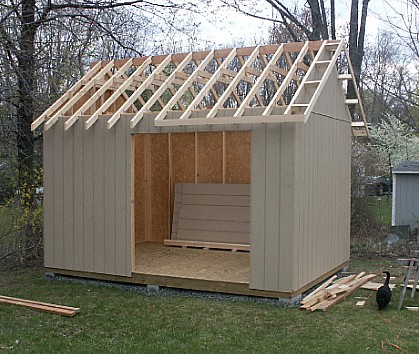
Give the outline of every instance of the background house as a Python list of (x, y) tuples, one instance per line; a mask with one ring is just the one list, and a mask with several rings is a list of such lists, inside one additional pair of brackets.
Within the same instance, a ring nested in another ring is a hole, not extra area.
[(403, 161), (393, 169), (393, 188), (392, 211), (392, 226), (409, 225), (411, 230), (412, 231), (419, 226), (419, 161)]

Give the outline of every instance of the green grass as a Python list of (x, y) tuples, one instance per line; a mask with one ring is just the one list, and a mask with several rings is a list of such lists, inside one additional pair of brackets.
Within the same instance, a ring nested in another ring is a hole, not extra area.
[(392, 201), (391, 197), (383, 196), (379, 197), (368, 197), (366, 203), (366, 213), (370, 216), (371, 220), (377, 223), (389, 226), (391, 225), (392, 213)]
[[(286, 353), (344, 353), (383, 352), (382, 344), (387, 351), (396, 351), (389, 343), (395, 344), (408, 352), (417, 352), (419, 329), (418, 313), (396, 309), (401, 290), (394, 291), (394, 298), (386, 310), (378, 312), (374, 300), (375, 293), (364, 290), (358, 291), (326, 312), (307, 313), (295, 308), (285, 308), (272, 303), (259, 303), (243, 301), (221, 301), (209, 298), (170, 297), (159, 295), (148, 296), (142, 293), (88, 284), (50, 281), (40, 278), (43, 272), (29, 269), (0, 274), (0, 294), (79, 307), (82, 312), (75, 317), (71, 318), (0, 303), (0, 351), (10, 352), (57, 353), (121, 352), (162, 353), (234, 353), (238, 352), (261, 353), (281, 352)], [(370, 260), (355, 260), (352, 264), (353, 269), (380, 272), (396, 263), (392, 260), (378, 258)], [(369, 296), (365, 308), (356, 308), (354, 296)], [(418, 295), (415, 299), (406, 298), (405, 305), (419, 305)], [(402, 270), (395, 267), (390, 271), (401, 274)]]

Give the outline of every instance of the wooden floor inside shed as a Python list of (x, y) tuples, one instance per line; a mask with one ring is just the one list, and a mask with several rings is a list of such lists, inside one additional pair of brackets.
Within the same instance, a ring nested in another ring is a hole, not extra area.
[(187, 248), (169, 247), (156, 243), (141, 243), (136, 245), (136, 249), (135, 268), (134, 272), (139, 274), (190, 280), (197, 280), (213, 282), (220, 282), (249, 285), (249, 252), (236, 252), (217, 250), (210, 250)]

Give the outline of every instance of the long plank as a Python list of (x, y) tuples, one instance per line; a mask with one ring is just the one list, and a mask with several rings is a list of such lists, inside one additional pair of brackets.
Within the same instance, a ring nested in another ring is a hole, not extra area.
[(25, 307), (44, 311), (71, 317), (75, 316), (78, 313), (79, 309), (73, 310), (57, 307), (57, 305), (39, 303), (21, 299), (13, 298), (9, 298), (2, 296), (0, 299), (0, 303), (4, 303), (21, 306)]
[(80, 310), (80, 308), (73, 307), (56, 304), (49, 303), (37, 301), (30, 300), (17, 298), (0, 295), (0, 299), (17, 301), (16, 300), (23, 302), (34, 304), (37, 304), (46, 306), (53, 307), (61, 309), (69, 310), (77, 312), (81, 311)]

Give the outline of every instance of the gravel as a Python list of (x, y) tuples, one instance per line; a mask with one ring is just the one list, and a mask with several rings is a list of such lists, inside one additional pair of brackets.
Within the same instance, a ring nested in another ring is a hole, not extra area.
[(148, 297), (172, 297), (199, 298), (217, 301), (242, 302), (246, 302), (275, 305), (280, 306), (294, 306), (298, 303), (300, 298), (296, 299), (291, 304), (289, 299), (281, 299), (257, 297), (252, 296), (238, 295), (210, 292), (189, 290), (173, 288), (151, 286), (107, 281), (61, 275), (46, 274), (41, 278), (51, 281), (66, 282), (78, 284), (82, 284), (91, 286), (115, 288), (124, 291), (136, 292)]

